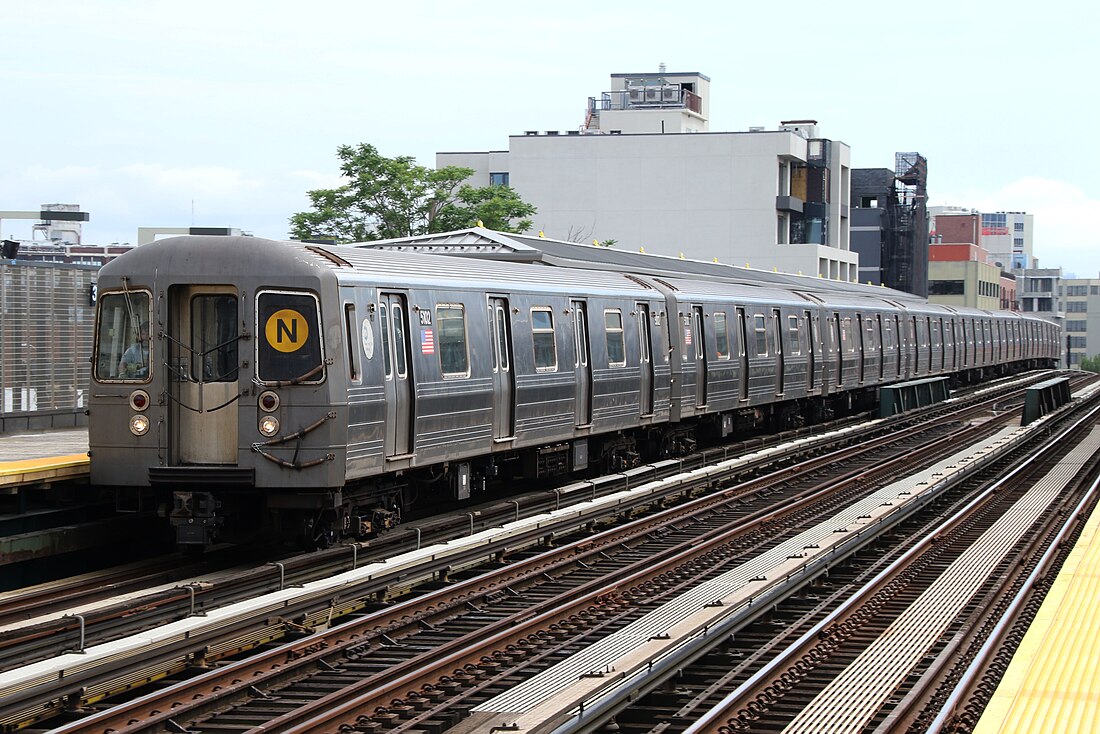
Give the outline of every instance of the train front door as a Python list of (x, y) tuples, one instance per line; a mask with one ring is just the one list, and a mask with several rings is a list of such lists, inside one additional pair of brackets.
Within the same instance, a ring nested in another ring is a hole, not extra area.
[(405, 295), (397, 293), (382, 292), (379, 296), (379, 308), (383, 357), (386, 404), (385, 451), (387, 458), (401, 457), (412, 452), (412, 433), (414, 410), (414, 396), (410, 364), (410, 347), (408, 341), (408, 314)]
[(652, 333), (650, 323), (650, 313), (648, 304), (642, 303), (637, 303), (638, 328), (640, 347), (640, 415), (647, 416), (653, 414), (654, 390), (654, 368), (652, 356)]
[(493, 439), (504, 439), (514, 435), (514, 373), (512, 369), (512, 351), (509, 312), (507, 299), (499, 297), (489, 297), (488, 310), (491, 339), (494, 418)]
[(571, 310), (573, 315), (576, 395), (575, 400), (575, 422), (577, 426), (586, 426), (591, 424), (592, 416), (591, 409), (592, 375), (590, 361), (590, 343), (588, 329), (587, 307), (584, 301), (573, 300), (571, 304)]
[(168, 442), (169, 463), (176, 465), (235, 465), (238, 460), (238, 399), (240, 392), (238, 377), (238, 343), (239, 337), (238, 296), (233, 286), (173, 286), (169, 291), (166, 337), (168, 356), (170, 419)]

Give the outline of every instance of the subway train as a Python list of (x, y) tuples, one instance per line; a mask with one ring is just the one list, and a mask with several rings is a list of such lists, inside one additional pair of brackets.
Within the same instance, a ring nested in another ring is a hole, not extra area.
[(263, 532), (294, 537), (314, 547), (371, 535), (395, 524), (408, 510), (475, 498), (487, 485), (624, 469), (650, 459), (683, 455), (699, 444), (751, 430), (797, 425), (873, 405), (880, 385), (939, 375), (965, 382), (1058, 363), (1060, 338), (1057, 325), (1019, 314), (940, 306), (895, 290), (791, 276), (779, 280), (732, 268), (713, 273), (677, 272), (675, 265), (629, 270), (596, 263), (561, 267), (381, 249), (227, 237), (188, 236), (145, 243), (100, 270), (89, 409), (91, 481), (157, 501), (174, 526), (178, 544), (195, 547)]

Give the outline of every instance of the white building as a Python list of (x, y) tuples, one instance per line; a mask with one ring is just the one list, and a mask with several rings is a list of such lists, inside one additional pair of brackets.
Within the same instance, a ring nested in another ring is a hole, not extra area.
[(472, 185), (508, 184), (539, 211), (533, 216), (535, 229), (553, 238), (579, 242), (615, 240), (618, 247), (719, 262), (852, 281), (858, 277), (858, 255), (849, 248), (850, 149), (846, 144), (820, 138), (815, 120), (790, 121), (771, 131), (755, 128), (746, 132), (708, 132), (710, 79), (698, 73), (668, 73), (663, 70), (655, 74), (613, 74), (611, 91), (590, 99), (584, 123), (578, 130), (510, 136), (508, 151), (437, 153), (436, 167), (455, 165), (473, 168)]

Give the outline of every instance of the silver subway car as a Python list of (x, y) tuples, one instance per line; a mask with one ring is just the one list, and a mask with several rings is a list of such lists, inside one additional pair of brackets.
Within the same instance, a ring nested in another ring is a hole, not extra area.
[(930, 305), (920, 299), (806, 278), (791, 287), (729, 279), (592, 270), (258, 239), (196, 236), (160, 240), (134, 249), (101, 269), (90, 407), (91, 481), (154, 498), (167, 510), (181, 544), (203, 546), (215, 540), (271, 531), (322, 546), (342, 536), (362, 537), (392, 525), (410, 508), (469, 499), (490, 484), (627, 468), (649, 458), (681, 455), (706, 440), (764, 426), (785, 427), (873, 403), (878, 385), (937, 373), (970, 380), (1025, 367), (1055, 364), (1059, 350), (1057, 326), (1021, 316)]

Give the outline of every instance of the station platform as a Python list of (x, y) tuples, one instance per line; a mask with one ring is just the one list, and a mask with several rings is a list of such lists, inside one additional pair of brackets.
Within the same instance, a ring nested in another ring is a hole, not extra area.
[(23, 486), (46, 484), (56, 481), (86, 478), (89, 472), (87, 428), (70, 428), (38, 432), (29, 432), (0, 436), (0, 491), (10, 490)]
[(1093, 512), (1012, 660), (994, 695), (974, 729), (977, 734), (1093, 732), (1100, 731), (1100, 616), (1096, 612), (1100, 604), (1100, 512)]

